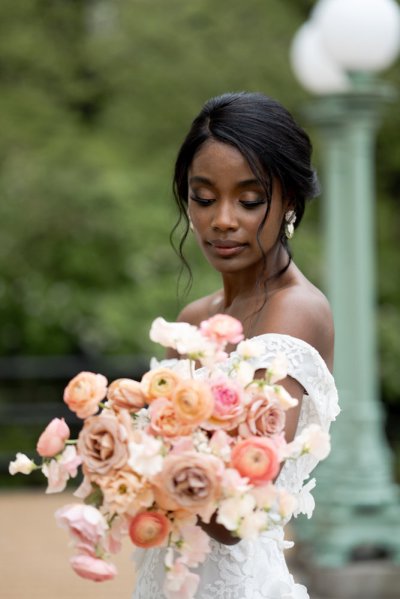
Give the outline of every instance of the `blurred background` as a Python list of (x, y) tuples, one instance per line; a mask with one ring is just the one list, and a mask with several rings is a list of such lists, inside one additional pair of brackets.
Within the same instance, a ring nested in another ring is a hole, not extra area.
[[(61, 399), (65, 383), (81, 369), (98, 370), (111, 378), (121, 376), (139, 377), (153, 354), (161, 355), (148, 338), (149, 325), (157, 315), (173, 320), (186, 301), (215, 290), (218, 280), (189, 239), (186, 250), (193, 272), (193, 286), (185, 296), (185, 274), (177, 286), (180, 264), (168, 240), (177, 215), (170, 187), (175, 156), (190, 123), (208, 97), (228, 91), (260, 91), (279, 99), (309, 132), (313, 141), (315, 166), (320, 167), (320, 141), (301, 111), (309, 96), (295, 80), (289, 62), (289, 49), (294, 33), (307, 18), (315, 2), (308, 0), (69, 0), (2, 0), (0, 7), (0, 318), (0, 483), (3, 490), (37, 487), (40, 477), (9, 477), (7, 469), (17, 450), (31, 454), (39, 434), (51, 417), (65, 415), (73, 428), (77, 423), (64, 410)], [(379, 379), (387, 440), (395, 453), (395, 479), (400, 480), (400, 383), (400, 254), (398, 250), (400, 223), (400, 113), (397, 102), (388, 106), (376, 141), (377, 197), (375, 217), (378, 262), (377, 315), (379, 347)], [(323, 290), (325, 283), (320, 218), (321, 200), (313, 201), (293, 241), (294, 259), (306, 275)], [(400, 89), (399, 65), (385, 72), (385, 79)], [(49, 508), (47, 527), (54, 526)]]

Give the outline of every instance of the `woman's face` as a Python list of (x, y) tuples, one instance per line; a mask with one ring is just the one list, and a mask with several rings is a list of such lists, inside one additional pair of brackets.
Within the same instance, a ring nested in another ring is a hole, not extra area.
[[(221, 273), (236, 272), (253, 267), (260, 266), (263, 262), (263, 256), (257, 240), (257, 233), (268, 206), (264, 189), (257, 180), (244, 156), (234, 146), (209, 139), (200, 149), (194, 158), (188, 173), (188, 186), (189, 192), (188, 209), (196, 238), (206, 257), (213, 267)], [(267, 268), (273, 267), (268, 261), (269, 255), (278, 242), (287, 205), (282, 199), (279, 181), (274, 180), (270, 211), (263, 227), (259, 234), (259, 241), (267, 258)]]

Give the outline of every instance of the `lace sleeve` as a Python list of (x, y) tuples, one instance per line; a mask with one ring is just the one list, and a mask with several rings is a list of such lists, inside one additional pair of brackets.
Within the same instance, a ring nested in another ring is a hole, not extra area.
[[(257, 369), (267, 368), (278, 353), (284, 353), (288, 362), (288, 374), (300, 383), (305, 390), (298, 422), (297, 433), (301, 432), (305, 427), (313, 423), (319, 424), (324, 430), (328, 431), (331, 423), (340, 412), (337, 392), (333, 378), (321, 356), (316, 349), (302, 340), (287, 335), (277, 334), (266, 334), (253, 338), (263, 344), (264, 350), (261, 356), (253, 361)], [(317, 464), (317, 460), (309, 455), (305, 455), (295, 462), (287, 462), (282, 469), (277, 482), (294, 493), (300, 492), (303, 484)]]

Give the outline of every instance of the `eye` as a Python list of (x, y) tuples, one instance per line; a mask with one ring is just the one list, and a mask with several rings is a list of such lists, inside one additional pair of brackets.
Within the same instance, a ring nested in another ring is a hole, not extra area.
[(215, 199), (203, 198), (195, 194), (191, 194), (193, 195), (190, 195), (190, 200), (191, 200), (202, 206), (208, 206), (215, 201), (213, 200)]
[(263, 198), (261, 198), (256, 200), (250, 201), (242, 201), (240, 202), (243, 207), (250, 210), (266, 204), (266, 200)]

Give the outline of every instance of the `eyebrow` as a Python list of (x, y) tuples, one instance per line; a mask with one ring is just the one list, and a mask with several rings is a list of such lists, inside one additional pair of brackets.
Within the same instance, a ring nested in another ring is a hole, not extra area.
[[(196, 183), (214, 186), (214, 184), (211, 180), (206, 177), (200, 176), (193, 176), (189, 178), (189, 184)], [(255, 185), (261, 187), (261, 183), (255, 178), (246, 179), (238, 182), (236, 187), (244, 188)]]

